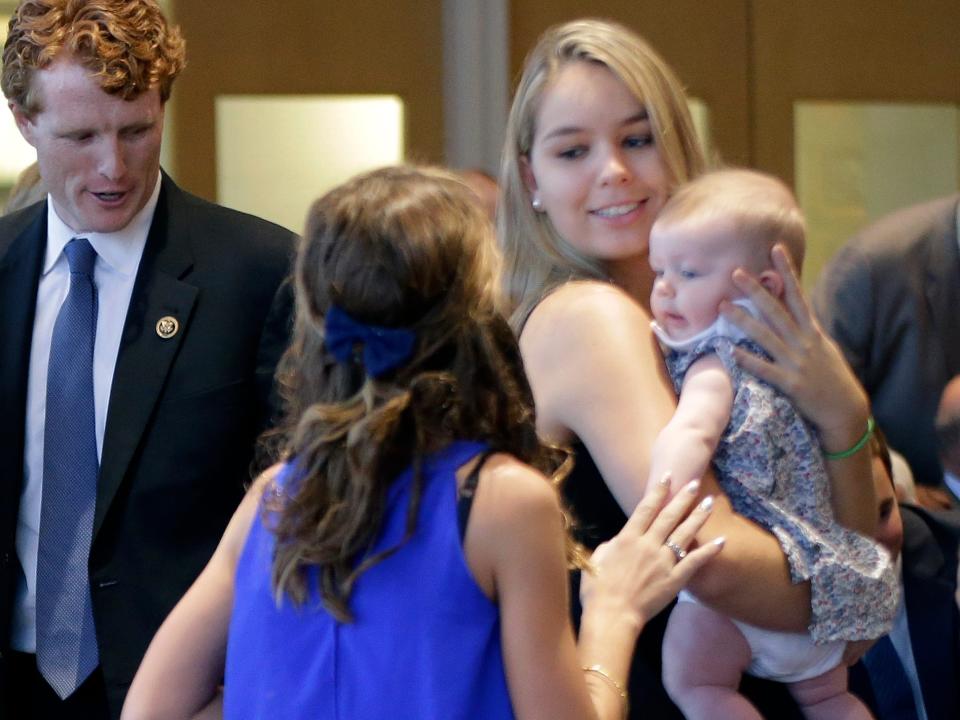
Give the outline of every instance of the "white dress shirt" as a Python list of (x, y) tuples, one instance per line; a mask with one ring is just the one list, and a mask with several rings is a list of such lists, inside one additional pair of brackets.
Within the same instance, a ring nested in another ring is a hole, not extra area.
[(153, 192), (143, 209), (121, 230), (110, 233), (76, 233), (59, 218), (48, 195), (46, 252), (38, 288), (29, 365), (25, 443), (24, 484), (20, 502), (16, 538), (16, 551), (24, 575), (19, 579), (14, 608), (11, 645), (16, 650), (33, 653), (36, 647), (35, 600), (38, 544), (41, 513), (47, 374), (54, 323), (69, 289), (69, 265), (63, 249), (73, 237), (86, 237), (97, 254), (94, 270), (94, 281), (97, 288), (98, 308), (93, 367), (97, 453), (101, 456), (112, 381), (123, 329), (137, 273), (160, 192), (159, 173)]

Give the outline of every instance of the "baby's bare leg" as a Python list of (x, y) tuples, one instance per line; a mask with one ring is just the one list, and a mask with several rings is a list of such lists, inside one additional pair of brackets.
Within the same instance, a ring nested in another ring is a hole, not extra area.
[(873, 717), (864, 704), (847, 690), (847, 667), (841, 664), (829, 671), (813, 678), (789, 684), (789, 690), (802, 709), (804, 716), (807, 720), (869, 720)]
[(761, 719), (761, 715), (746, 698), (737, 693), (741, 677), (751, 660), (751, 650), (740, 630), (725, 616), (703, 605), (689, 602), (680, 602), (671, 613), (663, 644), (663, 679), (666, 690), (688, 720), (711, 719)]

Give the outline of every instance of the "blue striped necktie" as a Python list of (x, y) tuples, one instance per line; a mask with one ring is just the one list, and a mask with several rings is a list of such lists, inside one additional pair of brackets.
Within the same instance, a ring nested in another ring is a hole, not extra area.
[(64, 249), (70, 268), (70, 289), (58, 314), (52, 334), (47, 380), (41, 513), (37, 568), (36, 617), (37, 668), (60, 698), (66, 698), (80, 686), (98, 664), (98, 652), (92, 610), (88, 568), (99, 467), (96, 440), (93, 377), (93, 355), (97, 321), (97, 292), (93, 275), (96, 253), (86, 238), (72, 239)]

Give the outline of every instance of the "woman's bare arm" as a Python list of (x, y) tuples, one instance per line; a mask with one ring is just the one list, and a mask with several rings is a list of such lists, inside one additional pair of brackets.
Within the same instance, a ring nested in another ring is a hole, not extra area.
[(219, 717), (222, 699), (218, 694), (224, 671), (227, 636), (233, 601), (236, 564), (257, 510), (264, 487), (277, 470), (276, 465), (260, 476), (238, 507), (209, 563), (163, 623), (151, 643), (130, 688), (122, 712), (122, 720), (154, 720), (196, 717)]
[(504, 661), (512, 704), (520, 720), (543, 719), (623, 718), (623, 700), (610, 684), (595, 673), (584, 674), (582, 667), (600, 666), (610, 679), (624, 687), (637, 635), (648, 619), (660, 611), (676, 594), (692, 573), (720, 551), (717, 545), (700, 548), (678, 563), (672, 551), (662, 545), (668, 536), (686, 547), (710, 511), (699, 507), (684, 521), (697, 493), (683, 492), (661, 511), (667, 492), (662, 484), (644, 500), (618, 536), (597, 549), (594, 555), (595, 574), (584, 577), (582, 596), (584, 610), (579, 643), (575, 643), (569, 619), (568, 582), (564, 543), (564, 527), (556, 492), (543, 476), (506, 455), (492, 457), (482, 469), (465, 540), (468, 564), (482, 590), (499, 605)]
[(712, 354), (696, 360), (686, 372), (675, 412), (654, 442), (650, 475), (654, 480), (669, 475), (674, 491), (692, 480), (701, 478), (710, 466), (715, 451), (730, 419), (734, 396), (734, 391), (731, 379), (719, 358)]

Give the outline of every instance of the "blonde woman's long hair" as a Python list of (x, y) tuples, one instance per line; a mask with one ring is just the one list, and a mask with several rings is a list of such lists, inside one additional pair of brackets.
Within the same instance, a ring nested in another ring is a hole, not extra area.
[(639, 36), (621, 25), (599, 20), (578, 20), (547, 29), (528, 56), (514, 98), (509, 117), (500, 177), (503, 195), (498, 214), (498, 232), (503, 253), (502, 292), (505, 307), (515, 331), (519, 331), (532, 309), (549, 290), (570, 279), (607, 277), (604, 268), (596, 259), (584, 255), (558, 234), (545, 213), (534, 212), (521, 172), (521, 162), (530, 157), (536, 130), (536, 119), (545, 89), (564, 66), (572, 62), (593, 62), (608, 68), (645, 107), (651, 124), (654, 141), (672, 184), (680, 184), (702, 172), (706, 164), (681, 84), (664, 60)]

